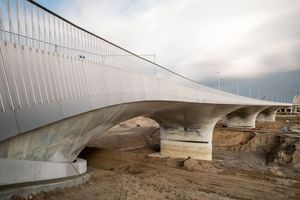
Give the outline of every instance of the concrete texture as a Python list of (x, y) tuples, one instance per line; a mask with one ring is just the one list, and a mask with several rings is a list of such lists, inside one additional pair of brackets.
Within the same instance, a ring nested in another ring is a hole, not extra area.
[(212, 144), (210, 143), (202, 143), (183, 141), (182, 141), (161, 140), (161, 150), (160, 154), (163, 156), (168, 156), (174, 158), (186, 158), (190, 157), (194, 159), (205, 160), (212, 160)]
[(162, 139), (167, 140), (174, 140), (183, 142), (187, 141), (202, 142), (207, 142), (211, 144), (213, 130), (215, 125), (225, 114), (230, 126), (237, 126), (254, 127), (256, 118), (259, 112), (265, 108), (265, 106), (248, 106), (225, 104), (207, 104), (180, 102), (162, 101), (150, 101), (148, 102), (139, 102), (117, 105), (99, 109), (69, 118), (51, 124), (19, 135), (10, 139), (0, 142), (0, 157), (4, 158), (54, 162), (72, 162), (86, 145), (90, 141), (99, 136), (112, 127), (119, 123), (137, 116), (145, 116), (156, 120), (161, 126)]
[(265, 122), (275, 122), (276, 115), (277, 111), (282, 107), (280, 106), (271, 106), (267, 108), (260, 112), (259, 115), (258, 115), (256, 120), (258, 121)]
[(186, 140), (205, 141), (211, 141), (212, 137), (212, 133), (215, 123), (224, 115), (240, 107), (235, 105), (219, 105), (177, 102), (161, 101), (155, 101), (151, 102), (138, 102), (113, 106), (96, 110), (72, 117), (25, 133), (4, 141), (0, 143), (0, 157), (4, 158), (43, 161), (62, 162), (72, 162), (86, 145), (87, 143), (103, 133), (110, 128), (119, 123), (137, 116), (144, 115), (157, 121), (163, 126), (168, 127), (181, 128), (187, 130), (201, 130), (201, 133), (190, 131)]
[(56, 179), (51, 181), (48, 181), (36, 182), (32, 184), (23, 185), (8, 187), (4, 189), (0, 189), (0, 199), (3, 200), (7, 200), (11, 199), (11, 197), (15, 195), (24, 197), (25, 198), (29, 196), (30, 195), (42, 192), (46, 192), (54, 190), (58, 188), (67, 188), (83, 184), (90, 179), (90, 175), (88, 174), (82, 174), (84, 175), (60, 179)]
[[(151, 65), (146, 61), (135, 61), (129, 65), (121, 61), (116, 65), (112, 66), (90, 60), (92, 57), (88, 56), (83, 60), (77, 58), (79, 52), (76, 52), (75, 57), (64, 55), (64, 50), (60, 53), (48, 51), (43, 51), (7, 41), (0, 41), (0, 82), (0, 95), (3, 102), (0, 101), (0, 141), (11, 138), (12, 137), (80, 114), (111, 106), (128, 103), (150, 101), (173, 101), (190, 103), (249, 106), (254, 105), (264, 105), (268, 106), (277, 105), (284, 105), (284, 103), (272, 102), (258, 100), (232, 94), (206, 87), (184, 78), (168, 71), (156, 65)], [(47, 72), (48, 77), (44, 79), (42, 75)]]
[[(26, 46), (6, 41), (0, 41), (1, 60), (0, 65), (0, 93), (4, 100), (0, 114), (0, 157), (4, 158), (40, 161), (65, 162), (72, 162), (88, 142), (120, 122), (142, 115), (155, 119), (164, 127), (182, 129), (187, 133), (186, 140), (211, 141), (214, 125), (222, 116), (246, 106), (245, 111), (256, 107), (265, 106), (285, 105), (283, 103), (263, 101), (235, 95), (206, 87), (184, 78), (155, 65), (151, 68), (146, 61), (133, 63), (129, 65), (119, 62), (118, 66), (108, 66), (88, 58), (84, 61), (53, 52), (46, 53), (37, 49), (33, 50)], [(249, 123), (254, 126), (250, 121), (255, 118), (243, 119), (239, 116), (231, 121), (239, 125)], [(51, 78), (39, 81), (38, 74), (43, 74), (44, 69)], [(24, 84), (20, 79), (21, 69), (24, 69)], [(32, 89), (30, 82), (31, 76), (34, 86)], [(81, 87), (76, 88), (79, 79)], [(12, 101), (7, 101), (12, 93)], [(24, 68), (17, 63), (24, 63)], [(69, 80), (69, 82), (62, 84), (65, 80)], [(49, 87), (57, 84), (57, 87)], [(27, 93), (28, 99), (24, 98)], [(135, 66), (140, 66), (138, 70)], [(52, 88), (51, 92), (47, 89)]]
[(255, 128), (255, 124), (257, 117), (259, 113), (269, 107), (267, 106), (247, 106), (242, 108), (228, 114), (223, 118), (223, 120), (227, 127), (232, 127), (251, 128)]
[(234, 105), (221, 105), (207, 104), (203, 105), (191, 104), (185, 105), (178, 105), (175, 110), (174, 108), (155, 113), (152, 117), (160, 124), (161, 144), (161, 154), (165, 156), (176, 157), (191, 157), (198, 159), (211, 160), (212, 154), (211, 150), (212, 136), (215, 125), (219, 120), (220, 118), (228, 113), (240, 108), (242, 106)]
[(76, 176), (80, 174), (84, 174), (87, 169), (87, 164), (85, 160), (77, 158), (75, 163), (62, 163), (48, 162), (36, 161), (22, 160), (8, 159), (0, 158), (0, 186), (20, 183), (29, 182), (33, 182), (47, 180)]

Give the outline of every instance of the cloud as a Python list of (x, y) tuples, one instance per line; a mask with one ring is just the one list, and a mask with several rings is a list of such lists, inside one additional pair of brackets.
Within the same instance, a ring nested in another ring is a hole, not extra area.
[[(273, 73), (287, 72), (300, 69), (299, 53), (300, 49), (300, 0), (247, 0), (243, 1), (237, 0), (185, 0), (155, 0), (149, 1), (127, 0), (90, 0), (82, 2), (81, 0), (60, 0), (56, 8), (64, 16), (79, 25), (109, 40), (138, 54), (156, 54), (157, 62), (179, 73), (200, 81), (217, 77), (217, 72), (226, 79), (244, 79), (263, 76)], [(43, 3), (47, 6), (47, 2)]]

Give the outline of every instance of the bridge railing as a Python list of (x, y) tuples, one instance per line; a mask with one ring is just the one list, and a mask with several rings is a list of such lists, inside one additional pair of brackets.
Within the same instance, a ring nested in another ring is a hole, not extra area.
[(2, 40), (8, 41), (31, 47), (54, 52), (90, 61), (97, 61), (107, 66), (116, 67), (120, 69), (145, 74), (143, 75), (155, 76), (160, 79), (167, 79), (174, 82), (192, 87), (202, 87), (196, 82), (180, 75), (129, 51), (98, 36), (76, 25), (35, 2), (30, 0), (1, 0), (0, 7), (0, 17), (1, 19), (0, 24), (1, 32), (0, 36)]
[(201, 85), (196, 82), (171, 71), (164, 67), (139, 56), (102, 38), (79, 27), (31, 0), (0, 0), (0, 131), (0, 141), (21, 133), (76, 115), (107, 106), (137, 101), (165, 100), (216, 103), (225, 103), (239, 104), (240, 100), (247, 104), (247, 100), (240, 98), (236, 100), (236, 96), (224, 92), (217, 92), (213, 89)]

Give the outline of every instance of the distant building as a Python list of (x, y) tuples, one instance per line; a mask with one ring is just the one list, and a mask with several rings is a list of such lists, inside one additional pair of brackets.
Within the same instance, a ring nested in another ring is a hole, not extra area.
[(298, 113), (300, 113), (300, 96), (294, 96), (293, 103), (293, 107), (292, 105), (293, 108), (293, 112)]
[(300, 114), (300, 96), (298, 95), (299, 96), (294, 96), (293, 103), (292, 101), (292, 106), (288, 107), (281, 108), (278, 112), (278, 113), (283, 114)]

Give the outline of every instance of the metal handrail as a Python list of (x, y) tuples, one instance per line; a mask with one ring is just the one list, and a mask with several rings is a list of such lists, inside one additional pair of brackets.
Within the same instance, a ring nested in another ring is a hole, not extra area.
[(158, 67), (175, 75), (192, 82), (197, 84), (203, 87), (199, 82), (186, 77), (169, 69), (151, 61), (136, 54), (126, 49), (101, 37), (79, 26), (75, 24), (61, 16), (45, 7), (35, 1), (31, 0), (26, 0), (29, 2), (40, 8), (49, 13), (62, 20), (79, 29), (91, 35), (108, 43), (128, 53), (132, 54), (132, 55), (141, 59), (154, 65)]

